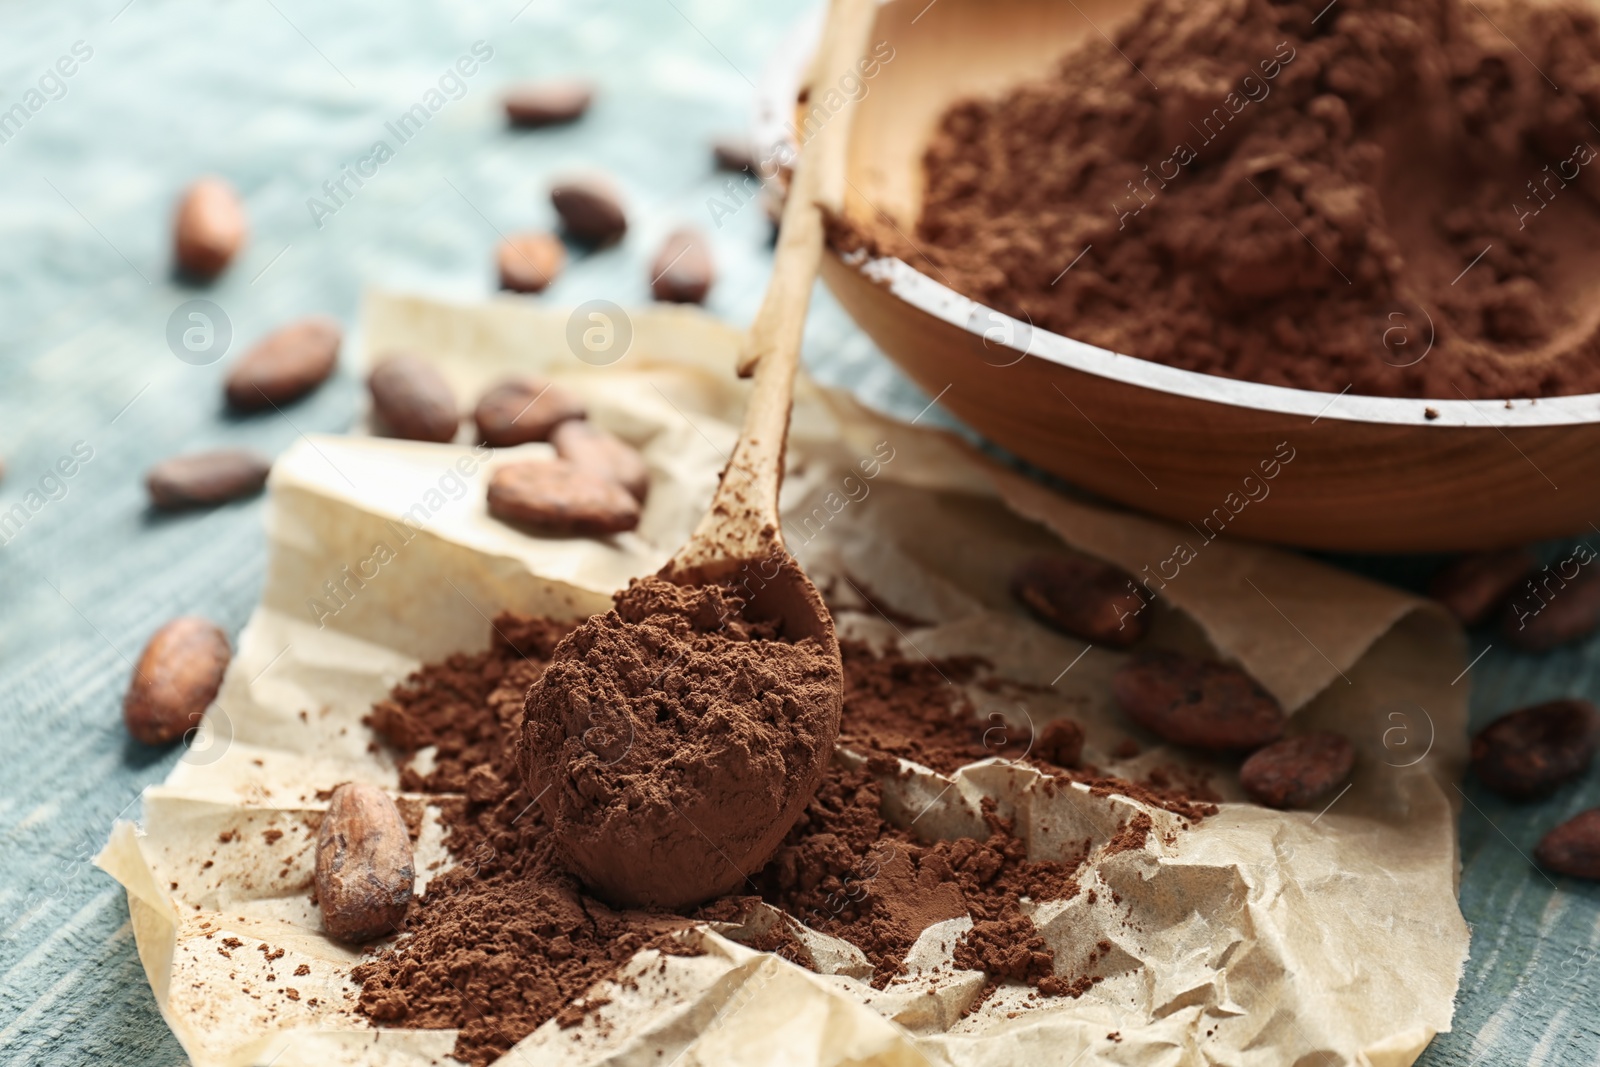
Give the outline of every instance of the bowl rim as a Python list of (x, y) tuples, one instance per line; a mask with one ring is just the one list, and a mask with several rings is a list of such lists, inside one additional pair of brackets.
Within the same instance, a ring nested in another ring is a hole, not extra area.
[[(1376, 396), (1352, 393), (1349, 386), (1339, 393), (1274, 385), (1188, 370), (1121, 353), (1033, 326), (963, 295), (898, 258), (870, 256), (864, 252), (844, 253), (830, 247), (829, 253), (911, 307), (968, 333), (983, 347), (997, 352), (990, 365), (1000, 370), (1030, 356), (1086, 374), (1187, 399), (1279, 415), (1347, 422), (1435, 427), (1517, 429), (1600, 423), (1600, 393), (1545, 397), (1502, 397), (1475, 400)], [(763, 159), (795, 146), (790, 111), (822, 30), (823, 8), (816, 5), (799, 17), (776, 46), (759, 76), (752, 122), (752, 142)]]

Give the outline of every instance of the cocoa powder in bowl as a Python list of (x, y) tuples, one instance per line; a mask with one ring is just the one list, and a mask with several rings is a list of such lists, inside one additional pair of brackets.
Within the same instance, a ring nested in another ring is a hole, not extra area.
[(1434, 0), (1343, 0), (1329, 11), (1326, 0), (1157, 0), (1106, 37), (1089, 32), (1051, 74), (992, 98), (958, 101), (943, 115), (925, 153), (925, 203), (909, 238), (885, 223), (857, 218), (834, 232), (835, 245), (891, 253), (973, 299), (1027, 323), (1117, 352), (1209, 374), (1322, 391), (1445, 399), (1564, 395), (1600, 391), (1600, 304), (1592, 294), (1600, 264), (1600, 181), (1593, 173), (1600, 137), (1600, 20), (1590, 3)]

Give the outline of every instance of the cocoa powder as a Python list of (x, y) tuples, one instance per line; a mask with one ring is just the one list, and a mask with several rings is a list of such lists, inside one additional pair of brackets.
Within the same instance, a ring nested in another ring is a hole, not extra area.
[[(919, 762), (948, 769), (989, 755), (972, 708), (945, 679), (971, 680), (987, 668), (977, 659), (914, 662), (847, 642), (843, 746), (869, 758), (855, 770), (836, 760), (774, 857), (745, 887), (686, 916), (664, 911), (616, 911), (587, 894), (566, 868), (541, 809), (522, 783), (511, 742), (521, 730), (524, 694), (541, 676), (571, 624), (504, 613), (495, 620), (491, 648), (424, 667), (374, 707), (366, 722), (401, 757), (401, 789), (437, 795), (456, 865), (435, 876), (406, 919), (406, 936), (356, 968), (361, 1011), (381, 1026), (461, 1029), (453, 1055), (481, 1067), (548, 1020), (573, 1027), (601, 1004), (585, 999), (586, 990), (618, 973), (640, 950), (694, 954), (678, 936), (697, 922), (740, 919), (758, 896), (815, 929), (847, 939), (866, 953), (879, 988), (902, 971), (906, 953), (924, 929), (939, 921), (970, 914), (975, 925), (952, 946), (959, 964), (989, 975), (985, 996), (1002, 981), (1023, 981), (1043, 995), (1079, 996), (1103, 977), (1092, 971), (1100, 951), (1061, 969), (1020, 906), (1024, 896), (1035, 902), (1073, 898), (1089, 843), (1059, 863), (1030, 861), (1010, 822), (985, 805), (986, 837), (925, 843), (883, 817), (883, 779), (899, 772), (889, 750), (917, 753)], [(1180, 791), (1054, 768), (1102, 795), (1121, 793), (1197, 820), (1217, 809)], [(773, 926), (746, 943), (807, 966), (811, 957), (785, 928)], [(1154, 825), (1148, 816), (1137, 816), (1114, 837), (1109, 852), (1142, 848)], [(410, 757), (431, 745), (434, 755), (425, 774)], [(1055, 974), (1082, 967), (1092, 973)]]
[(734, 586), (683, 586), (652, 576), (633, 580), (616, 598), (614, 610), (583, 622), (555, 651), (547, 674), (528, 694), (519, 758), (525, 786), (536, 796), (570, 866), (596, 894), (618, 905), (685, 907), (737, 889), (767, 860), (814, 790), (833, 747), (837, 724), (839, 672), (830, 650), (813, 638), (792, 642), (780, 637), (773, 623), (745, 619), (745, 599)]
[(1546, 396), (1600, 391), (1600, 325), (1589, 290), (1600, 242), (1600, 186), (1589, 172), (1600, 140), (1600, 19), (1587, 3), (1440, 0), (1285, 0), (1157, 0), (1108, 38), (1091, 34), (1047, 76), (990, 99), (957, 101), (944, 115), (925, 153), (926, 197), (912, 239), (879, 220), (854, 219), (834, 226), (834, 244), (892, 253), (960, 292), (1030, 324), (1133, 356), (1205, 373), (1323, 391), (1450, 399)]

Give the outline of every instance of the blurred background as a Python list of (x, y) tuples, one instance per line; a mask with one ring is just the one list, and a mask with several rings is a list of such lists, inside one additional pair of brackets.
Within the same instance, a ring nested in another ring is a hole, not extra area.
[[(268, 329), (310, 312), (338, 317), (351, 347), (363, 288), (390, 288), (471, 302), (498, 291), (493, 251), (504, 233), (556, 227), (546, 191), (553, 177), (598, 169), (620, 185), (631, 219), (624, 243), (577, 256), (540, 300), (558, 308), (601, 297), (627, 307), (650, 300), (650, 264), (668, 232), (689, 224), (709, 236), (719, 276), (707, 308), (738, 325), (752, 318), (769, 272), (771, 225), (758, 202), (728, 213), (710, 207), (733, 175), (712, 165), (713, 140), (747, 133), (766, 63), (813, 6), (808, 0), (744, 3), (727, 0), (486, 0), (470, 5), (315, 4), (304, 0), (96, 0), (82, 5), (8, 5), (0, 49), (0, 383), (0, 512), (40, 485), (62, 455), (93, 451), (72, 478), (48, 484), (48, 502), (0, 546), (0, 976), (0, 1063), (178, 1065), (184, 1057), (159, 1016), (135, 952), (122, 891), (89, 863), (115, 818), (135, 814), (140, 789), (163, 779), (182, 752), (127, 741), (119, 712), (132, 661), (156, 626), (179, 613), (208, 616), (236, 635), (260, 592), (264, 559), (259, 500), (169, 517), (148, 510), (142, 471), (172, 453), (231, 445), (275, 455), (303, 433), (344, 431), (363, 406), (361, 382), (343, 367), (328, 386), (282, 412), (241, 418), (224, 412), (220, 382), (230, 360)], [(1477, 929), (1453, 1033), (1437, 1039), (1423, 1063), (1593, 1062), (1600, 1050), (1594, 989), (1574, 1002), (1567, 979), (1596, 973), (1600, 895), (1567, 879), (1559, 893), (1518, 850), (1562, 817), (1595, 804), (1600, 789), (1563, 797), (1562, 811), (1516, 808), (1469, 783), (1463, 819), (1463, 911)], [(206, 172), (225, 176), (241, 193), (252, 225), (249, 246), (215, 285), (198, 288), (171, 273), (171, 213), (181, 189)], [(804, 347), (810, 373), (906, 418), (930, 402), (883, 359), (819, 286)], [(1595, 641), (1536, 658), (1493, 647), (1472, 669), (1474, 723), (1545, 698), (1600, 694)], [(507, 127), (500, 96), (511, 83), (569, 75), (594, 82), (596, 102), (580, 122), (528, 132)], [(181, 361), (168, 344), (169, 320), (186, 300), (212, 300), (231, 331), (230, 347), (210, 364)], [(418, 134), (401, 144), (385, 129), (477, 46), (493, 53)], [(384, 139), (395, 154), (332, 214), (316, 219), (306, 203)], [(1336, 562), (1420, 590), (1436, 560), (1341, 559)], [(4, 115), (33, 89), (44, 103), (7, 123)], [(66, 55), (75, 73), (47, 79)], [(1494, 639), (1476, 635), (1472, 656)]]

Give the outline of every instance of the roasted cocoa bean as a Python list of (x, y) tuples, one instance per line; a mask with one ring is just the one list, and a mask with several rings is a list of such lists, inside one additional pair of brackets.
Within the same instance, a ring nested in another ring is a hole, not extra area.
[(575, 121), (588, 110), (594, 98), (594, 86), (586, 81), (575, 79), (562, 79), (517, 85), (508, 90), (502, 100), (509, 123), (514, 127), (535, 128)]
[(558, 536), (597, 536), (635, 529), (641, 515), (637, 500), (618, 483), (582, 470), (560, 459), (508, 464), (493, 472), (488, 489), (488, 506), (490, 513), (504, 520), (528, 526), (541, 533)]
[(1443, 605), (1464, 625), (1475, 625), (1487, 619), (1538, 566), (1538, 560), (1526, 547), (1463, 555), (1439, 571), (1432, 580), (1428, 594)]
[(1113, 696), (1128, 718), (1173, 744), (1209, 750), (1254, 749), (1279, 739), (1287, 719), (1277, 701), (1242, 670), (1219, 662), (1195, 660), (1163, 650), (1140, 654), (1117, 671), (1113, 679)]
[(558, 456), (579, 469), (618, 483), (641, 503), (645, 500), (649, 486), (649, 471), (641, 455), (630, 445), (585, 419), (565, 421), (554, 428), (550, 438)]
[(413, 851), (407, 828), (395, 802), (380, 788), (366, 783), (346, 783), (335, 788), (318, 833), (315, 869), (318, 902), (326, 934), (341, 941), (359, 943), (399, 932), (411, 900), (415, 879)]
[(1550, 831), (1537, 846), (1535, 854), (1540, 864), (1551, 871), (1585, 879), (1600, 879), (1600, 809), (1592, 809), (1581, 813)]
[(553, 235), (538, 230), (511, 235), (498, 246), (496, 257), (501, 288), (515, 292), (534, 293), (541, 292), (559, 276), (566, 262), (565, 246)]
[(328, 317), (312, 316), (291, 323), (263, 337), (230, 368), (225, 384), (225, 393), (229, 404), (237, 410), (252, 411), (289, 403), (309, 393), (326, 381), (335, 368), (342, 336), (340, 325)]
[(553, 429), (566, 421), (585, 418), (586, 410), (581, 401), (559, 385), (537, 378), (506, 380), (492, 387), (480, 399), (474, 411), (474, 419), (483, 442), (496, 448), (549, 440)]
[(164, 744), (176, 740), (196, 725), (218, 692), (232, 653), (226, 634), (212, 622), (198, 617), (181, 617), (164, 624), (150, 639), (139, 659), (124, 700), (124, 721), (131, 736), (148, 745)]
[(618, 194), (608, 181), (597, 177), (573, 179), (557, 184), (551, 189), (551, 201), (569, 235), (578, 241), (591, 245), (602, 246), (614, 243), (623, 237), (627, 228), (626, 215)]
[(1600, 737), (1600, 712), (1590, 703), (1572, 698), (1552, 701), (1511, 712), (1490, 723), (1473, 738), (1470, 751), (1473, 769), (1487, 787), (1512, 799), (1532, 799), (1549, 794), (1563, 784), (1583, 774), (1590, 764)]
[(405, 353), (385, 355), (372, 369), (368, 381), (375, 420), (387, 435), (403, 439), (443, 443), (453, 440), (459, 427), (460, 415), (455, 396), (446, 380), (434, 366), (420, 357)]
[(1011, 584), (1012, 595), (1040, 621), (1064, 633), (1090, 642), (1124, 648), (1139, 641), (1146, 633), (1146, 604), (1129, 574), (1099, 560), (1051, 554), (1032, 557), (1021, 564), (1014, 573)]
[(1581, 640), (1591, 635), (1600, 624), (1600, 564), (1591, 563), (1570, 579), (1564, 579), (1549, 568), (1545, 568), (1519, 585), (1508, 602), (1501, 618), (1501, 631), (1508, 642), (1521, 650), (1544, 651)]
[(652, 293), (658, 301), (697, 304), (703, 303), (715, 280), (715, 272), (709, 244), (699, 232), (688, 228), (678, 230), (669, 235), (651, 267)]
[(253, 495), (262, 491), (271, 468), (271, 461), (255, 452), (241, 449), (220, 449), (172, 457), (159, 463), (146, 473), (146, 484), (152, 506), (164, 510), (214, 506)]
[(1247, 795), (1258, 804), (1279, 809), (1305, 807), (1326, 795), (1348, 778), (1354, 763), (1354, 748), (1345, 737), (1330, 732), (1317, 732), (1283, 739), (1258, 750), (1245, 760), (1240, 770), (1240, 781)]
[(209, 282), (222, 272), (236, 256), (247, 240), (248, 228), (244, 207), (237, 193), (229, 183), (218, 177), (208, 176), (195, 181), (184, 193), (179, 202), (174, 221), (174, 257), (180, 271), (191, 278)]

